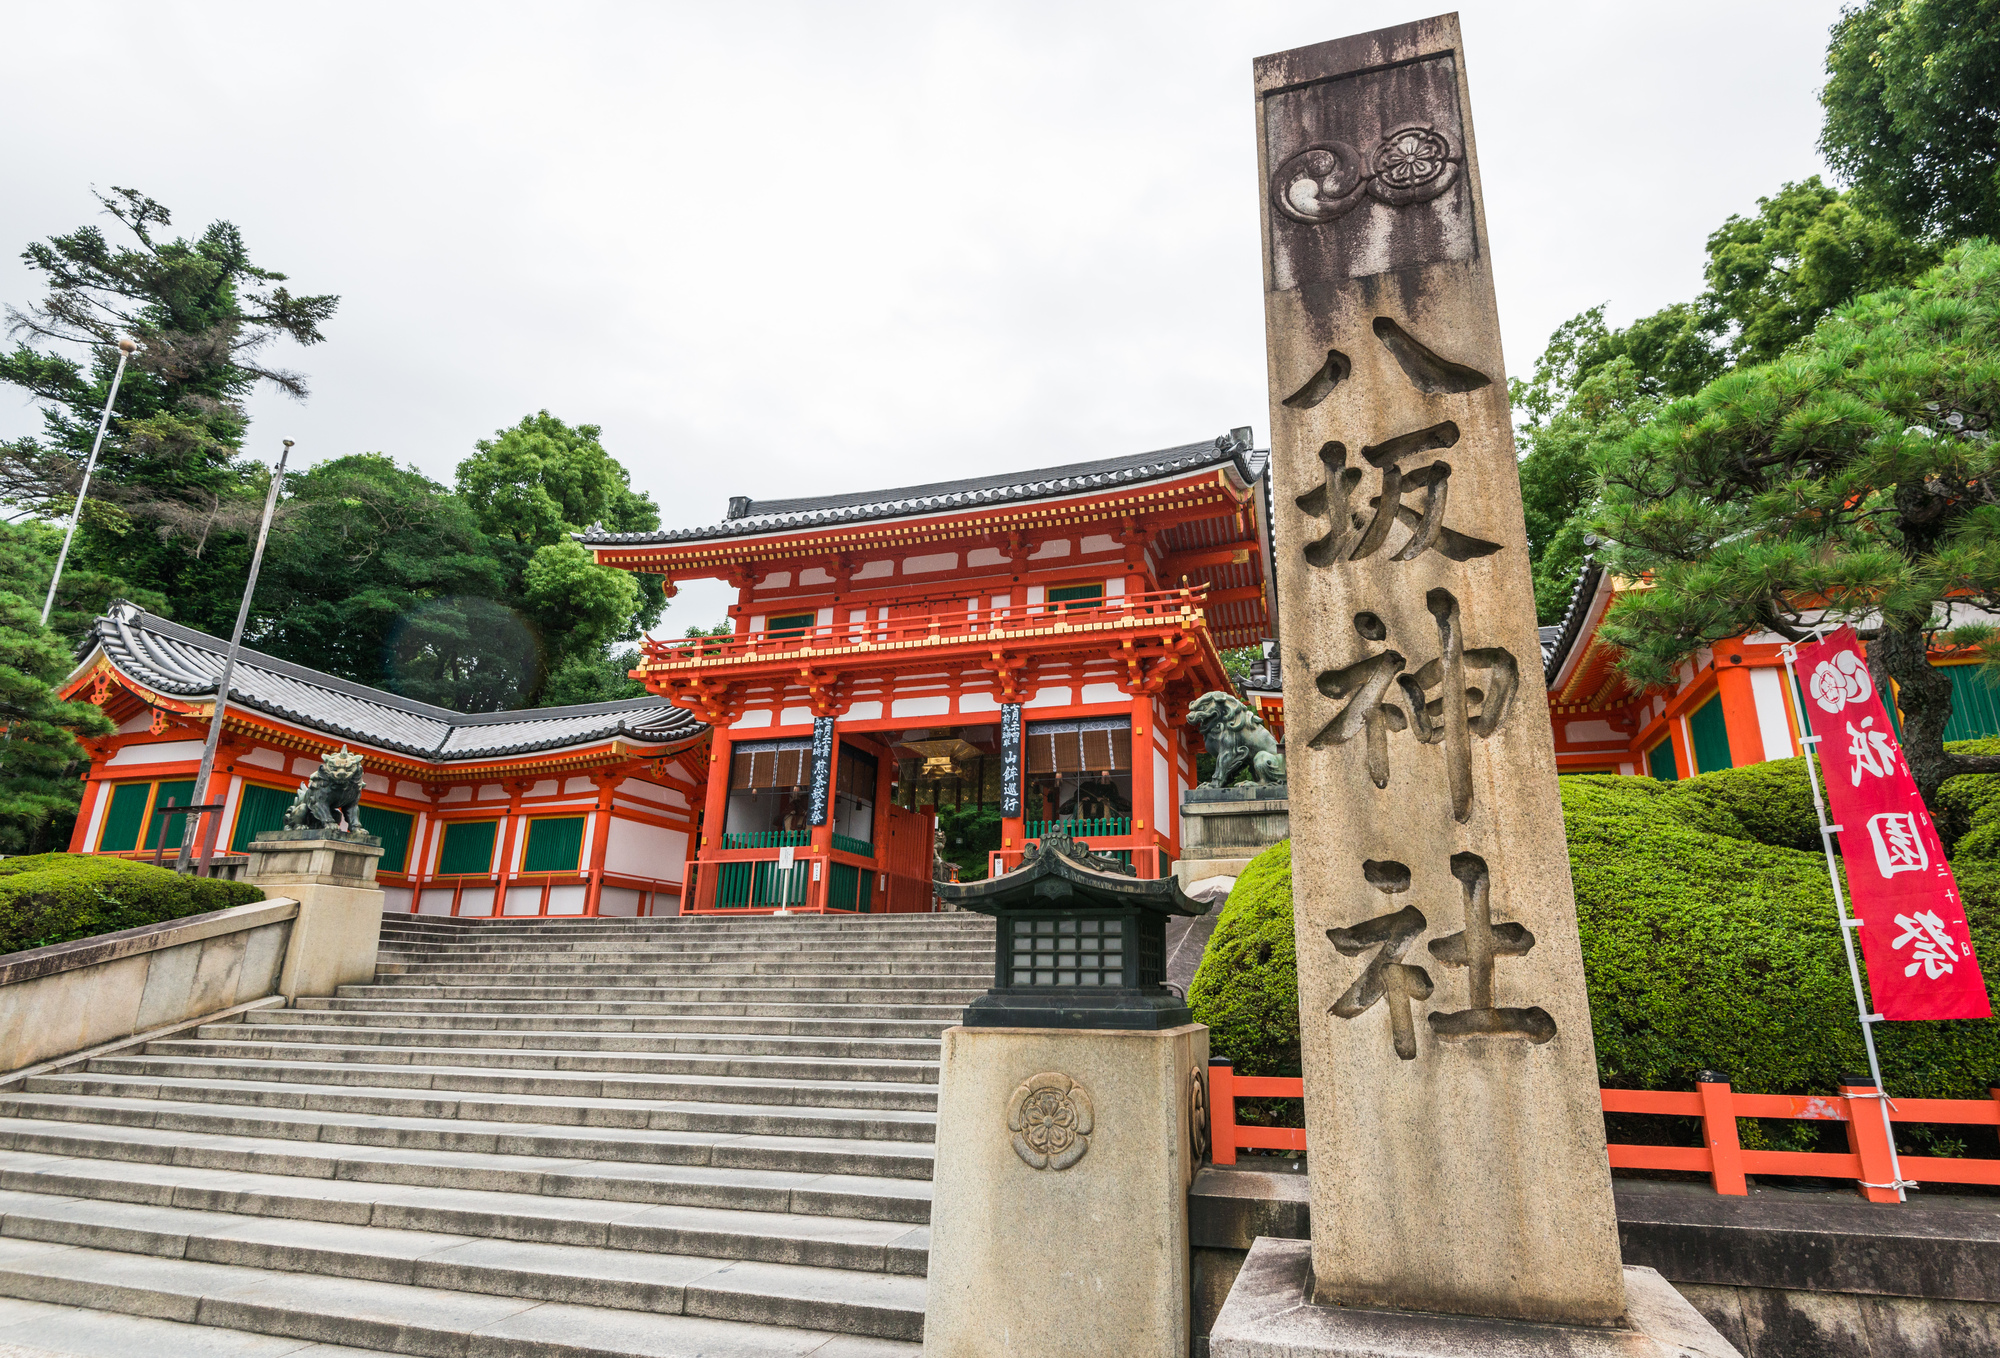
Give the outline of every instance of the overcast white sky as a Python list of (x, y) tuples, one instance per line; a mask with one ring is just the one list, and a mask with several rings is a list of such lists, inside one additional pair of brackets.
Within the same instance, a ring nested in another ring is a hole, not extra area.
[[(90, 187), (134, 186), (167, 204), (190, 235), (218, 217), (242, 227), (258, 263), (290, 273), (294, 290), (342, 295), (326, 344), (280, 358), (312, 376), (311, 400), (258, 399), (250, 450), (267, 457), (288, 436), (306, 460), (380, 450), (445, 482), (475, 440), (537, 408), (594, 423), (673, 526), (716, 521), (731, 493), (773, 498), (1036, 467), (1192, 442), (1246, 423), (1267, 438), (1251, 67), (1253, 56), (1438, 13), (1434, 4), (1121, 3), (515, 4), (1, 3), (0, 299), (20, 305), (39, 294), (19, 247), (97, 218)], [(1528, 0), (1472, 0), (1461, 11), (1508, 365), (1524, 375), (1557, 323), (1602, 300), (1618, 323), (1698, 292), (1705, 234), (1785, 181), (1819, 172), (1817, 87), (1836, 0), (1686, 0), (1673, 6)], [(690, 586), (668, 614), (669, 629), (721, 618), (721, 587)], [(0, 435), (37, 428), (31, 408), (0, 391)]]

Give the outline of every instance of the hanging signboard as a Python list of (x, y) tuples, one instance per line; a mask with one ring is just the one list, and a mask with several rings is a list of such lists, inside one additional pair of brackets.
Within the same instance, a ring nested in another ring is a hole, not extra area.
[(1000, 707), (1001, 725), (1001, 816), (1008, 819), (1020, 817), (1022, 811), (1022, 736), (1021, 705), (1003, 703)]
[(1991, 1017), (1991, 1008), (1953, 875), (1853, 629), (1845, 627), (1820, 642), (1797, 647), (1796, 667), (1818, 751), (1834, 822), (1839, 825), (1848, 882), (1875, 1008), (1888, 1020), (1918, 1020)]
[(811, 778), (809, 788), (809, 825), (817, 827), (827, 824), (830, 804), (830, 788), (834, 742), (834, 719), (830, 717), (818, 717), (814, 722), (811, 752)]

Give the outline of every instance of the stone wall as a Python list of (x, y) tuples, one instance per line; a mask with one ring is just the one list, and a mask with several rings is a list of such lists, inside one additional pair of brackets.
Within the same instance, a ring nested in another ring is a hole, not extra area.
[(300, 905), (293, 899), (275, 899), (13, 954), (0, 959), (0, 1073), (11, 1071), (276, 993)]

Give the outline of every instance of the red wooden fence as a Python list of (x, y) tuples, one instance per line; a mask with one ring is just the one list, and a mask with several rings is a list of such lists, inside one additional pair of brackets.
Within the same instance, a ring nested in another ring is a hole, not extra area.
[[(1690, 1147), (1611, 1143), (1608, 1148), (1612, 1167), (1706, 1172), (1719, 1194), (1746, 1195), (1748, 1174), (1810, 1176), (1852, 1179), (1870, 1201), (1897, 1202), (1896, 1166), (1880, 1113), (1881, 1093), (1867, 1083), (1844, 1083), (1838, 1096), (1750, 1095), (1733, 1091), (1726, 1081), (1703, 1082), (1692, 1092), (1600, 1090), (1604, 1112), (1696, 1117), (1703, 1123), (1704, 1146)], [(1303, 1098), (1303, 1080), (1296, 1077), (1240, 1077), (1222, 1057), (1211, 1062), (1209, 1098), (1212, 1159), (1218, 1165), (1236, 1164), (1238, 1149), (1306, 1150), (1304, 1130), (1237, 1124), (1234, 1105), (1238, 1098)], [(1744, 1117), (1845, 1122), (1847, 1152), (1751, 1151), (1741, 1146), (1736, 1119)], [(2000, 1127), (2000, 1087), (1984, 1100), (1895, 1099), (1889, 1105), (1891, 1122)], [(1904, 1183), (2000, 1184), (2000, 1159), (1902, 1156), (1898, 1157)]]

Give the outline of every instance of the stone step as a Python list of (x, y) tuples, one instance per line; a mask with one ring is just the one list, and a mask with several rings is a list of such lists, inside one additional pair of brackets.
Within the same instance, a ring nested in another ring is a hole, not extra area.
[(0, 1296), (0, 1358), (148, 1358), (152, 1355), (172, 1355), (176, 1358), (396, 1358), (385, 1350), (314, 1343), (278, 1336), (89, 1308), (53, 1304)]
[(554, 1098), (668, 1099), (771, 1103), (801, 1106), (935, 1111), (936, 1087), (919, 1084), (726, 1076), (631, 1073), (603, 1076), (577, 1072), (487, 1070), (475, 1067), (209, 1059), (141, 1055), (92, 1059), (85, 1067), (87, 1074), (211, 1080), (238, 1080), (297, 1085), (335, 1085), (432, 1090), (447, 1093), (525, 1094)]
[(930, 1232), (924, 1225), (831, 1216), (350, 1181), (140, 1163), (112, 1164), (92, 1159), (0, 1151), (0, 1190), (268, 1217), (668, 1254), (785, 1263), (923, 1277)]
[(260, 1014), (257, 1022), (230, 1022), (207, 1025), (195, 1030), (199, 1040), (223, 1043), (309, 1044), (503, 1050), (679, 1053), (705, 1055), (742, 1055), (870, 1061), (885, 1060), (936, 1062), (940, 1051), (938, 1037), (899, 1040), (838, 1035), (811, 1036), (695, 1031), (680, 1033), (648, 1033), (551, 1030), (546, 1023), (539, 1029), (462, 1028), (402, 1025), (270, 1023)]
[(58, 1304), (87, 1304), (95, 1309), (430, 1358), (476, 1354), (481, 1358), (674, 1358), (727, 1354), (735, 1358), (884, 1358), (919, 1355), (921, 1346), (903, 1341), (758, 1324), (689, 1314), (661, 1314), (352, 1278), (12, 1240), (0, 1242), (0, 1295)]
[(846, 1174), (903, 1179), (930, 1179), (934, 1157), (931, 1143), (863, 1137), (765, 1134), (718, 1129), (704, 1131), (530, 1123), (337, 1112), (318, 1109), (255, 1108), (164, 1099), (26, 1093), (0, 1095), (0, 1118), (206, 1133), (349, 1146), (369, 1146), (595, 1160)]
[(559, 1024), (562, 1031), (574, 1034), (661, 1034), (825, 1037), (883, 1041), (919, 1039), (935, 1044), (943, 1026), (938, 1021), (840, 1020), (720, 1015), (639, 1015), (551, 1014), (531, 1007), (515, 1013), (460, 1011), (413, 1001), (400, 1010), (376, 1012), (357, 1008), (264, 1010), (254, 1015), (258, 1025), (274, 1028), (403, 1028), (427, 1032), (466, 1029), (488, 1032), (545, 1031)]
[(424, 955), (478, 957), (540, 956), (557, 958), (638, 956), (658, 958), (763, 956), (778, 957), (824, 953), (834, 957), (887, 955), (905, 958), (935, 957), (972, 960), (993, 955), (991, 941), (976, 939), (882, 939), (863, 937), (833, 941), (781, 939), (714, 945), (696, 941), (639, 940), (630, 942), (615, 940), (486, 942), (404, 939), (385, 933), (381, 939), (381, 951), (401, 956)]
[(337, 988), (338, 998), (363, 998), (380, 994), (415, 998), (461, 1000), (506, 1000), (548, 1003), (561, 1001), (693, 1003), (785, 1004), (790, 1003), (963, 1006), (985, 993), (987, 986), (949, 989), (851, 986), (779, 987), (748, 985), (749, 978), (739, 978), (738, 983), (689, 986), (438, 984), (418, 978), (385, 977), (378, 985), (344, 985)]
[(8, 1238), (211, 1263), (669, 1315), (692, 1315), (916, 1341), (922, 1336), (924, 1280), (916, 1278), (794, 1265), (722, 1260), (521, 1241), (491, 1241), (465, 1236), (8, 1192), (0, 1193)]
[(0, 1151), (156, 1166), (181, 1166), (301, 1179), (527, 1194), (544, 1197), (687, 1206), (923, 1224), (929, 1220), (930, 1186), (928, 1181), (792, 1171), (585, 1159), (396, 1147), (370, 1147), (153, 1128), (81, 1125), (67, 1122), (0, 1117)]
[(545, 977), (562, 978), (591, 974), (614, 975), (636, 983), (645, 978), (732, 976), (783, 977), (802, 985), (823, 978), (851, 981), (857, 977), (925, 981), (946, 985), (968, 975), (990, 975), (992, 971), (991, 958), (965, 961), (803, 958), (794, 960), (748, 957), (716, 961), (620, 959), (597, 962), (550, 959), (513, 959), (490, 961), (397, 961), (378, 964), (378, 973), (406, 975)]
[(330, 1086), (238, 1079), (207, 1080), (146, 1075), (133, 1077), (65, 1071), (62, 1075), (36, 1076), (25, 1082), (27, 1094), (173, 1101), (374, 1116), (765, 1135), (850, 1138), (928, 1143), (934, 1141), (935, 1110), (852, 1109), (713, 1098), (662, 1099), (511, 1094), (358, 1086)]
[(332, 997), (300, 997), (294, 1004), (296, 1009), (324, 1011), (502, 1013), (566, 1017), (573, 1014), (681, 1017), (785, 1017), (803, 1021), (824, 1020), (862, 1020), (941, 1021), (946, 1027), (959, 1022), (965, 1003), (919, 1004), (904, 1003), (858, 1004), (767, 1001), (754, 1003), (712, 1001), (616, 1000), (612, 1001), (504, 1000), (478, 997), (427, 997), (389, 988), (343, 987), (348, 993)]
[[(184, 1060), (215, 1060), (381, 1066), (434, 1066), (467, 1069), (869, 1082), (891, 1084), (936, 1084), (938, 1062), (906, 1059), (845, 1059), (779, 1055), (664, 1053), (518, 1047), (462, 1047), (366, 1044), (340, 1045), (329, 1042), (239, 1040), (232, 1037), (200, 1040), (169, 1039), (146, 1044), (146, 1056)], [(225, 1031), (238, 1025), (216, 1025)]]

